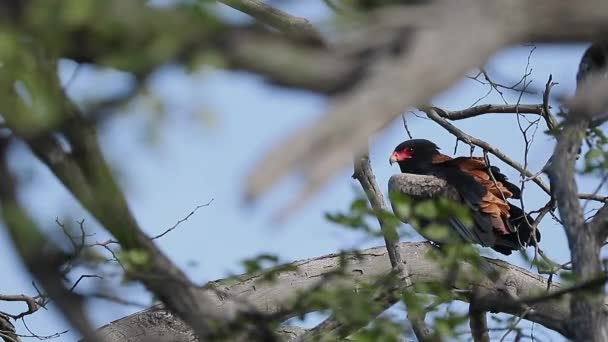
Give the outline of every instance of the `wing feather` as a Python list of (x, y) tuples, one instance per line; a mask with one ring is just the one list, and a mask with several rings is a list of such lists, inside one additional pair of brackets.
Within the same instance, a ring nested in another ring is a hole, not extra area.
[(479, 204), (479, 211), (490, 216), (490, 223), (496, 232), (501, 235), (506, 235), (512, 233), (512, 230), (508, 223), (510, 206), (506, 199), (514, 197), (515, 193), (519, 196), (519, 189), (514, 185), (508, 182), (506, 176), (496, 167), (488, 167), (484, 158), (480, 157), (458, 157), (453, 159), (437, 158), (436, 163), (441, 163), (455, 165), (463, 172), (473, 177), (473, 179), (485, 188), (486, 192)]

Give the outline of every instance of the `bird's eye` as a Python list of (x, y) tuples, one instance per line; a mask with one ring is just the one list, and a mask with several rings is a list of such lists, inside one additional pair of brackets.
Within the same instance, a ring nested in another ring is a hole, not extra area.
[(408, 147), (407, 150), (407, 152), (411, 153), (415, 150), (411, 147)]

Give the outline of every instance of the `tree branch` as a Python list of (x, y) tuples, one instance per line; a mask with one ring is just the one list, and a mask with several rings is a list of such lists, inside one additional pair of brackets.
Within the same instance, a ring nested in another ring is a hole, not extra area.
[(594, 216), (592, 220), (588, 225), (590, 230), (592, 230), (599, 240), (603, 242), (608, 238), (608, 204), (603, 205)]
[(469, 307), (469, 319), (472, 336), (474, 342), (490, 342), (487, 323), (486, 312), (482, 311), (476, 309), (474, 304), (475, 300), (473, 298)]
[(257, 0), (218, 0), (229, 6), (253, 17), (260, 22), (268, 25), (284, 33), (293, 40), (307, 43), (324, 48), (325, 44), (320, 34), (311, 24), (308, 20), (290, 15), (282, 11)]
[[(294, 262), (289, 265), (297, 267), (296, 271), (283, 271), (276, 274), (273, 282), (267, 281), (263, 273), (215, 281), (210, 285), (219, 289), (228, 296), (248, 301), (261, 313), (272, 315), (281, 313), (277, 319), (284, 320), (298, 314), (289, 308), (299, 294), (305, 293), (321, 284), (323, 288), (356, 288), (362, 283), (370, 283), (393, 272), (385, 246), (358, 251), (359, 258), (353, 254), (346, 254), (347, 266), (341, 265), (344, 256), (333, 254)], [(463, 289), (479, 286), (477, 302), (479, 310), (521, 315), (527, 308), (520, 300), (526, 298), (538, 298), (538, 293), (544, 293), (549, 287), (549, 294), (566, 288), (555, 281), (548, 285), (546, 278), (500, 260), (488, 259), (495, 267), (500, 269), (501, 277), (495, 282), (477, 278), (457, 286)], [(146, 331), (144, 338), (153, 338), (157, 336), (166, 336), (166, 327), (174, 324), (178, 320), (160, 306), (156, 306), (113, 322), (101, 328), (99, 332), (108, 342), (123, 341), (125, 336), (132, 336), (134, 332)], [(398, 250), (403, 260), (407, 260), (412, 282), (418, 284), (444, 281), (448, 271), (439, 265), (433, 258), (427, 257), (427, 253), (434, 247), (427, 243), (405, 243), (399, 243)], [(536, 303), (535, 308), (526, 315), (525, 319), (562, 333), (566, 337), (573, 336), (572, 326), (568, 325), (570, 312), (567, 303), (571, 295), (565, 294), (564, 296)], [(409, 180), (403, 184), (413, 187), (421, 181), (429, 185), (431, 191), (444, 191), (443, 181), (434, 177), (406, 175)], [(335, 274), (343, 268), (348, 277), (324, 277)], [(217, 297), (213, 304), (222, 308), (225, 302), (223, 297)], [(461, 266), (466, 274), (469, 271), (473, 272), (473, 267), (465, 264)], [(322, 307), (308, 307), (307, 312), (323, 309)], [(467, 296), (461, 300), (470, 300)]]
[(37, 311), (41, 308), (43, 304), (33, 297), (24, 295), (23, 294), (19, 295), (6, 295), (0, 294), (0, 301), (15, 301), (22, 302), (26, 304), (28, 309), (16, 315), (5, 314), (15, 320), (19, 319), (25, 316), (33, 313)]
[(444, 118), (455, 121), (492, 113), (503, 114), (514, 114), (518, 113), (523, 114), (532, 114), (543, 115), (543, 104), (516, 104), (512, 105), (490, 104), (485, 104), (472, 107), (462, 110), (449, 111), (445, 110), (438, 112), (439, 115)]
[[(405, 284), (405, 291), (409, 292), (412, 285), (406, 259), (405, 261), (397, 251), (397, 244), (399, 241), (399, 237), (395, 227), (390, 225), (381, 215), (387, 208), (381, 191), (376, 181), (369, 158), (369, 150), (355, 160), (353, 178), (359, 181), (361, 186), (365, 192), (373, 210), (377, 213), (377, 218), (384, 236), (386, 248), (389, 254), (389, 260), (393, 270), (396, 274), (399, 280)], [(429, 330), (424, 321), (424, 315), (418, 315), (412, 312), (407, 314), (412, 326), (415, 334), (420, 342), (429, 340)]]
[(545, 90), (543, 93), (543, 97), (542, 112), (541, 114), (545, 120), (547, 126), (550, 131), (556, 129), (558, 124), (555, 118), (550, 109), (549, 101), (550, 97), (550, 93), (553, 86), (558, 84), (552, 81), (552, 75), (550, 75), (547, 82), (545, 86)]
[[(580, 117), (576, 118), (571, 116), (567, 120), (566, 125), (557, 137), (557, 143), (553, 155), (553, 161), (547, 171), (549, 176), (554, 194), (558, 199), (557, 203), (561, 219), (567, 235), (572, 258), (572, 266), (577, 282), (583, 282), (598, 277), (602, 274), (602, 267), (599, 254), (603, 241), (599, 241), (597, 233), (586, 225), (581, 206), (577, 196), (577, 185), (575, 177), (575, 163), (582, 140), (589, 125), (591, 118)], [(608, 329), (607, 318), (604, 308), (604, 295), (603, 286), (593, 290), (589, 290), (583, 293), (575, 293), (570, 302), (572, 316), (570, 324), (576, 327), (574, 337), (575, 341), (608, 341)]]

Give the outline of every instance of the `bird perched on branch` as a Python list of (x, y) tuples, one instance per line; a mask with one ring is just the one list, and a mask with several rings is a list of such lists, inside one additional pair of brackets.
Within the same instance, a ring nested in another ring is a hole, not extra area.
[[(446, 222), (463, 242), (476, 243), (486, 247), (490, 247), (503, 254), (508, 255), (513, 251), (540, 241), (540, 233), (536, 230), (536, 239), (531, 238), (532, 230), (530, 225), (533, 221), (531, 217), (525, 215), (522, 209), (506, 201), (510, 199), (521, 199), (521, 190), (515, 185), (507, 181), (507, 177), (496, 167), (488, 165), (483, 157), (460, 157), (452, 158), (439, 152), (439, 148), (432, 142), (424, 139), (412, 139), (399, 144), (395, 149), (389, 160), (391, 164), (398, 163), (402, 172), (421, 175), (430, 175), (443, 179), (456, 190), (462, 204), (469, 208), (472, 217), (473, 225), (467, 225), (456, 217), (450, 217)], [(425, 237), (424, 227), (414, 227)], [(451, 241), (433, 241), (440, 244)]]

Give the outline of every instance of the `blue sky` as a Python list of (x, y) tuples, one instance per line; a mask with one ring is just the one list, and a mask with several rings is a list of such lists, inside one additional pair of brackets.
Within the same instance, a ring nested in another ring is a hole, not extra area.
[[(358, 191), (358, 185), (350, 177), (352, 171), (346, 169), (336, 177), (301, 210), (280, 226), (271, 220), (272, 215), (296, 188), (297, 180), (288, 180), (251, 208), (242, 205), (244, 177), (262, 154), (271, 146), (321, 115), (327, 107), (326, 99), (308, 92), (282, 89), (268, 85), (258, 76), (206, 68), (190, 73), (171, 65), (158, 72), (149, 86), (149, 97), (115, 115), (100, 131), (100, 144), (124, 187), (130, 206), (141, 225), (150, 234), (159, 233), (186, 215), (197, 205), (214, 200), (210, 206), (202, 209), (177, 229), (157, 242), (161, 248), (199, 284), (244, 271), (239, 261), (263, 253), (275, 253), (284, 261), (313, 257), (355, 247), (360, 248), (382, 245), (380, 240), (365, 240), (362, 235), (338, 227), (324, 220), (324, 213), (346, 209)], [(13, 166), (20, 174), (25, 186), (22, 197), (39, 223), (55, 236), (58, 231), (54, 222), (56, 217), (67, 223), (85, 217), (87, 230), (97, 234), (92, 240), (103, 240), (106, 235), (42, 165), (22, 146), (13, 151)], [(540, 45), (531, 56), (533, 88), (542, 89), (550, 73), (559, 84), (554, 89), (555, 94), (572, 95), (577, 65), (586, 45), (572, 45), (565, 47)], [(496, 146), (517, 160), (523, 161), (523, 149), (515, 115), (492, 115), (455, 123), (459, 128)], [(117, 72), (101, 72), (82, 67), (67, 90), (78, 101), (121, 90), (130, 79), (125, 75)], [(388, 178), (399, 170), (389, 167), (387, 159), (394, 146), (407, 138), (400, 119), (374, 138), (371, 150), (372, 165), (382, 189), (386, 190)], [(12, 274), (2, 280), (1, 292), (34, 294), (30, 277), (16, 257), (5, 230), (0, 230), (0, 250), (6, 251), (0, 262), (0, 274)], [(490, 74), (517, 81), (523, 73), (530, 48), (521, 46), (500, 52), (489, 63)], [(449, 109), (462, 109), (469, 106), (486, 91), (487, 87), (470, 80), (464, 80), (433, 100), (436, 105)], [(409, 115), (408, 122), (414, 137), (433, 140), (448, 154), (453, 154), (454, 138), (432, 122)], [(561, 228), (547, 218), (541, 227), (543, 235), (542, 247), (557, 261), (568, 261), (567, 245)], [(27, 320), (29, 327), (42, 336), (67, 329), (51, 305), (50, 310), (38, 312)], [(97, 300), (90, 303), (91, 320), (98, 326), (140, 309), (111, 305)], [(531, 170), (535, 172), (545, 163), (555, 142), (541, 132), (546, 128), (541, 123), (529, 160)], [(323, 22), (327, 16), (324, 7), (311, 3), (289, 7), (290, 12)], [(525, 195), (526, 207), (536, 209), (544, 204), (547, 197), (533, 185), (529, 184)], [(145, 303), (149, 298), (139, 285), (131, 285), (117, 293)], [(64, 79), (70, 79), (74, 66), (67, 62), (62, 64), (61, 72)], [(593, 179), (581, 179), (581, 190), (590, 191), (594, 185)], [(523, 98), (522, 103), (539, 103), (541, 93)], [(500, 167), (513, 181), (518, 179), (517, 172), (508, 167)], [(523, 266), (518, 257), (489, 254)], [(483, 103), (501, 103), (501, 98), (492, 93)], [(76, 336), (68, 332), (56, 341), (72, 341)], [(16, 310), (16, 306), (0, 303), (0, 310)], [(461, 144), (457, 154), (468, 155), (468, 148)], [(496, 158), (491, 158), (495, 165), (502, 165)], [(414, 234), (412, 240), (423, 240)]]

